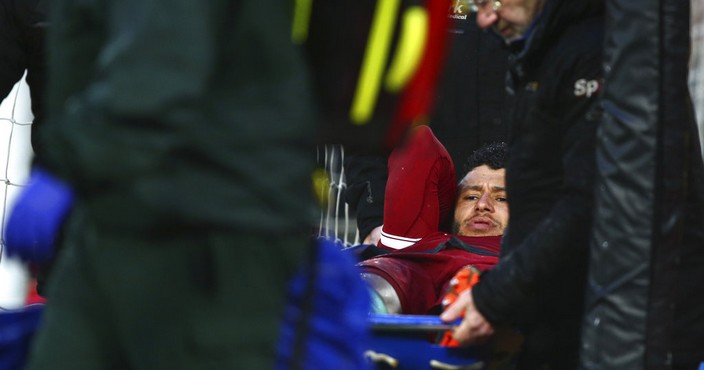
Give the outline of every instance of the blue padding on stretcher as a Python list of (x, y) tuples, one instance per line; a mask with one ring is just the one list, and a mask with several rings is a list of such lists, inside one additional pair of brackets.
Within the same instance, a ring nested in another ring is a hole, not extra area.
[(451, 323), (445, 323), (438, 316), (424, 315), (393, 315), (371, 314), (369, 317), (369, 322), (373, 328), (377, 328), (383, 330), (399, 330), (422, 331), (441, 331), (450, 330), (461, 322), (461, 319)]
[(373, 333), (367, 357), (373, 359), (378, 369), (418, 370), (435, 369), (443, 369), (442, 365), (460, 366), (464, 369), (481, 369), (485, 368), (484, 361), (487, 357), (487, 350), (482, 347), (451, 348), (433, 344), (433, 340), (441, 333), (450, 327), (436, 316), (394, 315), (370, 315), (369, 319)]
[[(371, 368), (362, 355), (369, 336), (366, 316), (369, 309), (369, 297), (367, 287), (361, 279), (352, 255), (341, 252), (338, 246), (327, 240), (319, 239), (318, 244), (313, 287), (315, 292), (309, 297), (305, 297), (309, 287), (310, 270), (301, 271), (294, 276), (289, 287), (289, 294), (278, 349), (276, 370), (300, 369), (311, 370), (324, 369), (347, 370), (366, 370)], [(301, 330), (305, 330), (302, 363), (292, 364), (295, 360), (297, 340)], [(304, 329), (300, 325), (305, 316), (306, 303), (310, 304), (307, 322)]]
[(22, 309), (0, 312), (0, 370), (19, 370), (24, 369), (27, 355), (31, 340), (39, 325), (44, 306), (40, 304), (26, 307)]

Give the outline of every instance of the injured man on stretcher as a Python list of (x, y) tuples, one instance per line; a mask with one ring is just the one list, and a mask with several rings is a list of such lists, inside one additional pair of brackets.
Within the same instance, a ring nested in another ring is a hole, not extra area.
[(386, 314), (411, 314), (422, 315), (439, 314), (461, 290), (467, 289), (478, 278), (480, 273), (494, 266), (498, 261), (501, 238), (509, 220), (509, 212), (505, 186), (505, 168), (506, 147), (504, 143), (493, 143), (483, 146), (472, 154), (466, 164), (466, 174), (458, 183), (454, 165), (447, 151), (427, 126), (419, 126), (412, 131), (404, 145), (394, 150), (388, 161), (389, 176), (386, 188), (382, 234), (378, 247), (386, 253), (359, 262), (363, 279), (369, 284), (372, 301), (371, 313)]

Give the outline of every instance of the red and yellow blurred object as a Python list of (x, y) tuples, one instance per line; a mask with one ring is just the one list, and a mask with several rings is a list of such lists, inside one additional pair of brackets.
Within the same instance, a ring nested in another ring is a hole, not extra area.
[[(474, 266), (469, 265), (461, 268), (451, 280), (442, 301), (442, 306), (444, 310), (455, 302), (458, 298), (460, 294), (468, 290), (478, 282), (481, 272)], [(448, 347), (459, 347), (460, 345), (452, 336), (452, 331), (447, 331), (439, 335), (441, 336), (437, 344)]]

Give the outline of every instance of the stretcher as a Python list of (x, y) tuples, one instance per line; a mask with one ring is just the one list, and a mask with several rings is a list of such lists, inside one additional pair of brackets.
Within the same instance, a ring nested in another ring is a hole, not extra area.
[(408, 315), (370, 315), (369, 320), (372, 332), (369, 348), (365, 353), (365, 357), (373, 363), (375, 369), (422, 370), (478, 370), (487, 368), (486, 361), (489, 357), (489, 352), (487, 348), (482, 346), (468, 347), (447, 347), (435, 344), (435, 339), (446, 331), (451, 330), (456, 323), (452, 324), (444, 323), (436, 316)]
[[(333, 365), (344, 359), (353, 364), (352, 358), (364, 354), (370, 367), (376, 370), (388, 369), (411, 370), (421, 369), (450, 370), (475, 370), (486, 369), (487, 350), (482, 347), (458, 348), (445, 347), (434, 344), (434, 338), (453, 327), (443, 322), (436, 316), (390, 315), (365, 315), (368, 308), (363, 298), (367, 297), (367, 291), (362, 282), (351, 278), (356, 277), (356, 270), (350, 269), (345, 274), (342, 267), (351, 266), (349, 259), (343, 260), (338, 259), (344, 254), (336, 253), (339, 249), (333, 245), (319, 248), (322, 263), (316, 275), (315, 317), (310, 320), (307, 331), (309, 338), (306, 343), (305, 369), (324, 368), (337, 368)], [(38, 304), (15, 310), (0, 312), (0, 370), (23, 370), (31, 339), (39, 326), (44, 305)], [(281, 369), (288, 369), (286, 360), (293, 356), (295, 325), (289, 325), (289, 338), (283, 335), (280, 349)], [(292, 290), (299, 300), (292, 301), (292, 309), (300, 306), (306, 279), (304, 275), (299, 279), (295, 279)], [(370, 326), (371, 337), (363, 336), (365, 319)], [(349, 302), (342, 305), (338, 299)], [(340, 287), (346, 287), (340, 295)], [(300, 309), (291, 312), (300, 314)], [(348, 307), (347, 311), (339, 308)]]

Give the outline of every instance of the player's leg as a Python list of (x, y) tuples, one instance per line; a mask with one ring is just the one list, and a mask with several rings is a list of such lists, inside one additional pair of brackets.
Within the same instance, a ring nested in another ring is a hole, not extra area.
[(456, 174), (450, 155), (427, 126), (419, 126), (412, 131), (408, 140), (404, 145), (394, 150), (388, 161), (389, 175), (385, 195), (384, 220), (380, 245), (394, 249), (401, 249), (411, 245), (430, 233), (438, 231), (452, 210), (455, 202), (456, 186)]

